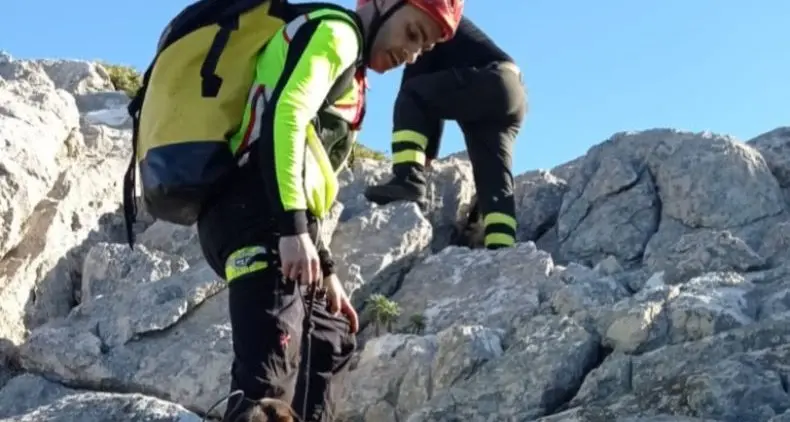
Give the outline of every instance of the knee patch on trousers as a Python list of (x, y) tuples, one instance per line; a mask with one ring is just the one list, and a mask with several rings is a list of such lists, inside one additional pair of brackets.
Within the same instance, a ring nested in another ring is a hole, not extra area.
[(516, 240), (517, 220), (512, 216), (504, 213), (494, 212), (485, 215), (483, 222), (485, 234), (484, 241), (485, 247), (490, 248), (514, 246)]
[(225, 270), (225, 280), (230, 283), (239, 278), (248, 274), (265, 270), (270, 267), (269, 256), (270, 258), (270, 252), (268, 248), (261, 246), (249, 246), (237, 250), (230, 255), (226, 261)]

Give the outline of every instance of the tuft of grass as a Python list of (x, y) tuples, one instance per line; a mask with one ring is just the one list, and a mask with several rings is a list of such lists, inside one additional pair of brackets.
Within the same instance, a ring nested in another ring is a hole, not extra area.
[(142, 83), (142, 78), (141, 73), (129, 66), (102, 63), (102, 65), (107, 71), (116, 90), (123, 91), (132, 98), (136, 94)]
[(363, 145), (355, 142), (348, 164), (350, 168), (354, 163), (357, 158), (363, 158), (372, 159), (378, 161), (382, 161), (386, 160), (386, 156), (384, 153), (374, 150)]

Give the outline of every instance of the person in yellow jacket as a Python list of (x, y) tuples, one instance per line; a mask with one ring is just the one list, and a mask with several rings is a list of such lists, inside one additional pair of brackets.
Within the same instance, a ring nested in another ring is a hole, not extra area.
[[(290, 403), (304, 421), (333, 421), (332, 382), (336, 374), (346, 369), (356, 345), (357, 315), (334, 271), (331, 255), (319, 236), (321, 220), (315, 216), (330, 208), (337, 192), (336, 172), (346, 161), (364, 114), (364, 70), (369, 67), (380, 74), (415, 59), (424, 51), (452, 37), (462, 14), (464, 0), (373, 0), (360, 5), (339, 19), (317, 19), (328, 12), (320, 7), (287, 23), (261, 51), (240, 130), (231, 136), (230, 145), (241, 156), (240, 166), (202, 209), (197, 224), (202, 251), (211, 267), (229, 283), (229, 307), (234, 357), (231, 372), (231, 391), (242, 390), (243, 395), (229, 398), (223, 421), (250, 422), (255, 400), (267, 397)], [(308, 296), (309, 284), (321, 286), (316, 297)], [(304, 306), (311, 299), (314, 306)]]

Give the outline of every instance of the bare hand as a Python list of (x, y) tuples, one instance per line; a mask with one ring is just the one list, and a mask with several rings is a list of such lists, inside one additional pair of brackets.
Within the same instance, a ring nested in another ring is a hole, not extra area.
[(322, 281), (327, 290), (327, 300), (330, 313), (334, 315), (343, 314), (349, 320), (351, 333), (356, 333), (359, 327), (358, 316), (349, 299), (340, 281), (335, 274), (331, 274)]
[(321, 281), (323, 277), (321, 273), (318, 254), (315, 247), (307, 232), (299, 235), (281, 237), (279, 243), (279, 252), (282, 269), (282, 274), (288, 279), (296, 281), (302, 284), (308, 284)]

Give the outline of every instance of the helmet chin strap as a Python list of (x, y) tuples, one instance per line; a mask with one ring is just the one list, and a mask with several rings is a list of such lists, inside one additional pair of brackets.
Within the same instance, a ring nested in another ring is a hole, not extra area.
[(366, 65), (370, 64), (373, 45), (378, 34), (384, 23), (396, 12), (407, 4), (406, 0), (399, 1), (382, 14), (377, 4), (376, 0), (372, 1), (374, 9), (374, 15), (369, 27), (369, 32), (367, 36), (365, 48), (363, 54), (363, 60)]

